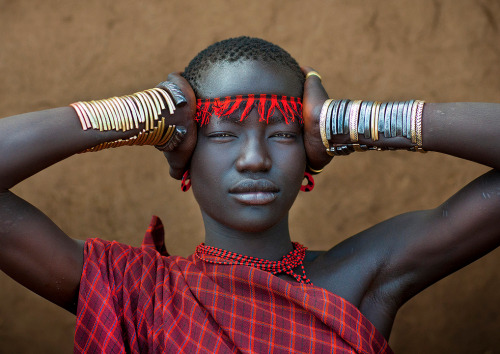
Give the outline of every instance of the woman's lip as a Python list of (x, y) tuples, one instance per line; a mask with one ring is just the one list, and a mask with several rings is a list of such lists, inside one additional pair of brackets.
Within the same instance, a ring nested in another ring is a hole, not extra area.
[(230, 188), (228, 192), (236, 194), (251, 193), (256, 193), (260, 192), (265, 193), (275, 193), (279, 192), (279, 188), (272, 182), (263, 178), (258, 179), (245, 179), (241, 180)]
[(256, 192), (232, 193), (231, 194), (237, 201), (243, 204), (254, 205), (263, 205), (268, 204), (274, 201), (277, 197), (277, 193), (273, 192), (258, 191)]

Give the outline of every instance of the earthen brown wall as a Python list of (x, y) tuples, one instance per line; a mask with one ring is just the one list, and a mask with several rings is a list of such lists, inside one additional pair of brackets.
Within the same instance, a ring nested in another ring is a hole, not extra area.
[[(430, 101), (483, 101), (500, 102), (500, 2), (493, 0), (426, 0), (416, 1), (306, 0), (200, 1), (184, 0), (116, 1), (102, 0), (70, 1), (0, 0), (0, 117), (65, 105), (77, 100), (94, 99), (129, 93), (154, 86), (172, 71), (181, 70), (196, 53), (215, 41), (238, 35), (259, 36), (283, 46), (303, 65), (313, 66), (322, 74), (326, 88), (332, 97), (389, 100), (420, 98)], [(151, 215), (158, 214), (167, 225), (167, 242), (170, 253), (188, 255), (203, 238), (201, 218), (191, 193), (181, 193), (178, 182), (170, 179), (164, 157), (151, 147), (120, 149), (76, 156), (44, 171), (13, 189), (45, 212), (69, 235), (78, 238), (97, 236), (138, 245)], [(327, 249), (349, 236), (391, 216), (410, 210), (435, 207), (464, 185), (488, 169), (483, 166), (434, 153), (420, 154), (399, 152), (355, 154), (348, 158), (337, 158), (317, 180), (317, 188), (313, 193), (301, 195), (291, 212), (293, 238), (315, 249)], [(433, 286), (406, 304), (397, 316), (390, 344), (398, 353), (500, 353), (500, 249), (496, 251)], [(66, 353), (72, 350), (74, 317), (23, 288), (0, 273), (0, 353)]]

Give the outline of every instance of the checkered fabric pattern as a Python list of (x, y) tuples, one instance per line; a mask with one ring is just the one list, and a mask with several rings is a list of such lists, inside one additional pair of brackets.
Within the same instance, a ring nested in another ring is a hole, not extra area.
[(318, 287), (285, 281), (264, 271), (241, 265), (222, 265), (206, 263), (193, 256), (186, 258), (167, 255), (163, 240), (163, 227), (159, 219), (154, 217), (141, 247), (136, 248), (115, 242), (93, 239), (86, 241), (84, 266), (80, 287), (74, 353), (274, 353), (393, 353), (384, 338), (356, 307), (339, 297)]

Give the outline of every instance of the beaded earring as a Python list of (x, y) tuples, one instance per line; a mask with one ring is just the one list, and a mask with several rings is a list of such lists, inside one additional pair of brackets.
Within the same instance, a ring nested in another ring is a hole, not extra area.
[(304, 179), (308, 180), (306, 185), (301, 185), (300, 190), (304, 192), (309, 192), (313, 190), (315, 183), (313, 176), (309, 173), (308, 172), (304, 172)]
[(188, 169), (184, 174), (182, 178), (181, 185), (181, 189), (183, 192), (187, 192), (190, 189), (191, 185), (190, 172)]

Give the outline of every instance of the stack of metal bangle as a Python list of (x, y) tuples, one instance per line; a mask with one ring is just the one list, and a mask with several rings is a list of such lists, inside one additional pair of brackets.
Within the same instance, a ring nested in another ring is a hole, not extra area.
[[(422, 117), (424, 101), (412, 100), (401, 102), (385, 102), (354, 100), (336, 100), (330, 99), (325, 101), (320, 114), (320, 129), (322, 140), (328, 154), (332, 156), (349, 154), (355, 151), (378, 150), (390, 150), (395, 149), (390, 147), (380, 147), (357, 143), (360, 135), (375, 142), (379, 139), (379, 134), (383, 134), (385, 138), (403, 137), (411, 140), (414, 145), (407, 150), (416, 151), (422, 151)], [(351, 144), (328, 144), (334, 135), (349, 134)]]
[(114, 130), (123, 132), (134, 129), (138, 129), (144, 124), (144, 128), (135, 136), (127, 139), (121, 139), (103, 143), (82, 152), (100, 151), (99, 150), (127, 145), (162, 145), (168, 142), (175, 130), (175, 125), (166, 125), (165, 121), (165, 117), (162, 117), (162, 111), (168, 107), (169, 114), (173, 114), (176, 108), (174, 103), (167, 91), (159, 88), (154, 88), (124, 96), (86, 102), (77, 102), (70, 105), (75, 109), (84, 131), (90, 128), (102, 131)]

